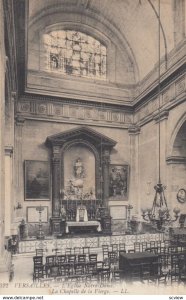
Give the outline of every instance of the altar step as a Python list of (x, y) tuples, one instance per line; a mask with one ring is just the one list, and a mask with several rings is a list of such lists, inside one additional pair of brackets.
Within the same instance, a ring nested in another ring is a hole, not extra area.
[(100, 248), (106, 244), (110, 245), (111, 244), (116, 244), (125, 243), (128, 247), (132, 246), (136, 242), (155, 241), (159, 240), (164, 241), (164, 233), (144, 233), (146, 234), (132, 235), (112, 235), (104, 236), (100, 235), (90, 236), (79, 236), (67, 237), (65, 236), (60, 239), (57, 239), (53, 237), (49, 237), (43, 240), (31, 239), (24, 240), (19, 242), (19, 253), (34, 253), (36, 249), (41, 248), (49, 252), (57, 248), (63, 250), (67, 248), (81, 247)]

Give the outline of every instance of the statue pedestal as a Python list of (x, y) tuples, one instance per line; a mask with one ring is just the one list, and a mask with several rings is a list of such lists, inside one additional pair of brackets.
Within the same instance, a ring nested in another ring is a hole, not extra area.
[(56, 235), (62, 234), (61, 233), (61, 217), (52, 217), (50, 220), (50, 222), (51, 234)]

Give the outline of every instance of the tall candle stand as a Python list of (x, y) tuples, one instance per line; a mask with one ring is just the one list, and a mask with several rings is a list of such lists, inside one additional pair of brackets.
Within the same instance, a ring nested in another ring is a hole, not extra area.
[(43, 226), (42, 221), (42, 212), (44, 209), (41, 205), (35, 209), (38, 211), (39, 215), (39, 223), (38, 227), (39, 227), (37, 236), (38, 237), (36, 238), (41, 240), (45, 238), (44, 233), (42, 229)]

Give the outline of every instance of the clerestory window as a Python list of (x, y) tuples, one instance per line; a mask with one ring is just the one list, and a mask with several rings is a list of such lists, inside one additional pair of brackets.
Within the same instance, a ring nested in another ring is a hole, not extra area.
[(47, 59), (47, 70), (53, 72), (58, 72), (67, 75), (72, 75), (82, 77), (93, 78), (95, 79), (106, 80), (106, 70), (107, 50), (105, 46), (93, 37), (86, 34), (78, 31), (68, 30), (57, 30), (43, 35), (43, 41)]

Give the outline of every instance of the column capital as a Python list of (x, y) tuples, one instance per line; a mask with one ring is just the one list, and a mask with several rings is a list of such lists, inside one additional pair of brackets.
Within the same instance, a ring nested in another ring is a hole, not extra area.
[(110, 150), (108, 149), (104, 149), (102, 155), (102, 164), (109, 164), (110, 162)]
[(21, 116), (17, 116), (15, 119), (17, 127), (18, 126), (23, 126), (25, 121), (25, 120), (26, 119)]
[(6, 145), (4, 149), (5, 153), (5, 156), (7, 156), (11, 157), (13, 153), (13, 146), (7, 145), (7, 147)]
[(141, 129), (140, 126), (134, 124), (132, 125), (128, 128), (128, 131), (129, 135), (136, 135), (140, 134)]
[(52, 148), (52, 154), (53, 152), (52, 160), (55, 164), (56, 163), (60, 160), (60, 146), (58, 145), (53, 145)]
[(15, 102), (17, 98), (17, 93), (13, 91), (11, 93), (11, 98), (12, 102)]

